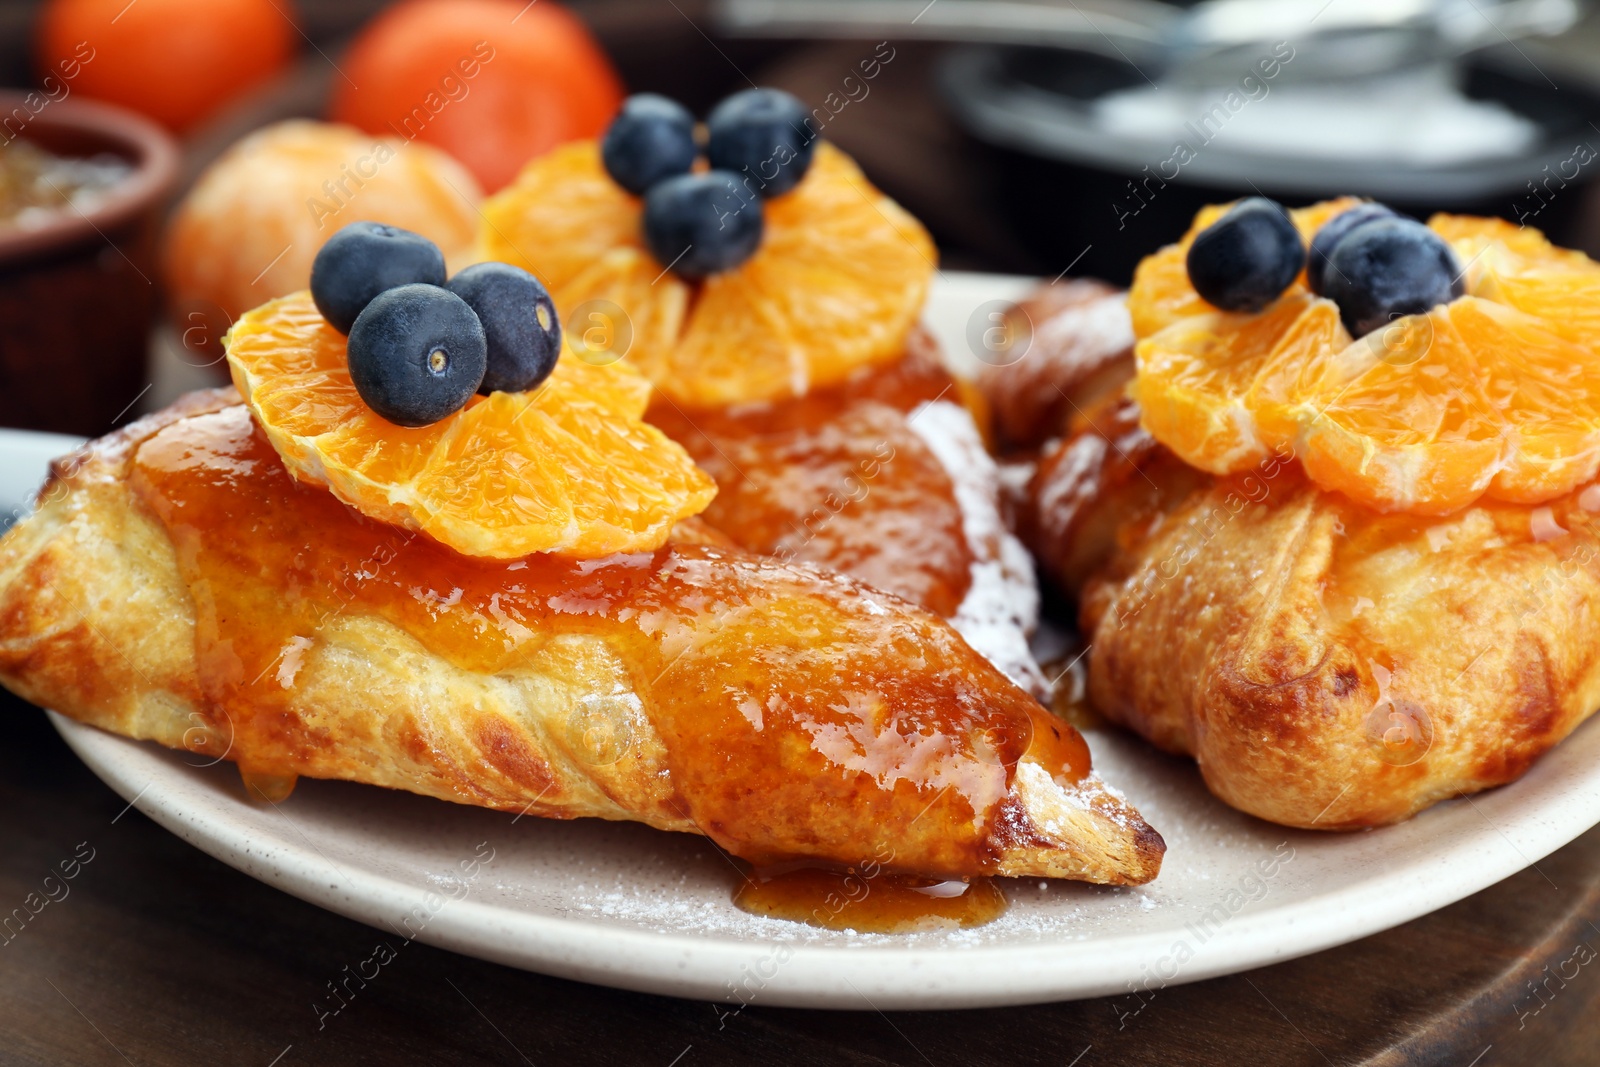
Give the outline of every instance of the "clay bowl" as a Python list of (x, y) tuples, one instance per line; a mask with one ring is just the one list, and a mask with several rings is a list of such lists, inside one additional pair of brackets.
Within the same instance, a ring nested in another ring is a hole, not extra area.
[(0, 91), (0, 147), (20, 138), (62, 157), (86, 157), (108, 152), (129, 161), (133, 171), (86, 211), (65, 207), (39, 227), (24, 230), (0, 229), (0, 425), (88, 435), (100, 435), (128, 417), (148, 382), (146, 363), (150, 325), (160, 303), (154, 244), (161, 212), (177, 172), (178, 151), (171, 137), (151, 122), (120, 108), (69, 98), (40, 105), (43, 95)]

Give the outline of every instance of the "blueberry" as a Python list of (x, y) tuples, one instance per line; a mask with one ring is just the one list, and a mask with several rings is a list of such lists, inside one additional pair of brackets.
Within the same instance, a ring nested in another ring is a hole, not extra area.
[(643, 226), (647, 243), (656, 259), (684, 278), (696, 280), (736, 267), (752, 256), (761, 242), (764, 226), (762, 203), (747, 192), (738, 177), (725, 171), (714, 170), (701, 174), (690, 174), (668, 179), (651, 188), (644, 200)]
[(397, 286), (418, 283), (443, 286), (446, 276), (445, 260), (439, 248), (429, 239), (401, 228), (363, 220), (343, 227), (319, 250), (313, 262), (310, 285), (315, 304), (330, 324), (347, 335), (360, 312), (380, 293)]
[(602, 160), (612, 179), (628, 192), (641, 196), (659, 180), (689, 172), (698, 154), (692, 114), (676, 102), (664, 96), (646, 93), (629, 96), (607, 130), (601, 143)]
[(349, 334), (347, 359), (352, 381), (364, 401), (379, 415), (398, 426), (417, 427), (434, 423), (461, 409), (477, 390), (485, 374), (487, 355), (485, 332), (475, 312), (461, 298), (443, 288), (426, 284), (408, 284), (387, 290), (374, 298), (357, 318)]
[(1187, 271), (1197, 293), (1214, 306), (1233, 311), (1258, 311), (1274, 301), (1293, 281), (1305, 262), (1305, 248), (1298, 232), (1281, 205), (1262, 196), (1241, 200), (1195, 238), (1187, 254)]
[(550, 293), (532, 274), (518, 267), (500, 262), (486, 262), (469, 266), (451, 278), (445, 289), (461, 298), (479, 317), (487, 342), (487, 369), (478, 388), (479, 393), (527, 391), (542, 383), (553, 371), (561, 350), (561, 328)]
[(712, 168), (733, 172), (761, 197), (768, 198), (790, 191), (804, 176), (810, 166), (817, 141), (807, 124), (809, 116), (803, 104), (791, 94), (775, 89), (749, 89), (729, 96), (713, 110), (707, 120), (708, 134), (707, 155)]
[(1358, 205), (1341, 213), (1325, 224), (1318, 230), (1311, 243), (1307, 263), (1307, 278), (1310, 289), (1318, 295), (1324, 295), (1324, 278), (1327, 263), (1338, 243), (1358, 225), (1380, 218), (1402, 217), (1382, 203), (1370, 202)]
[(1362, 223), (1347, 234), (1334, 249), (1324, 277), (1325, 295), (1338, 304), (1343, 322), (1353, 336), (1360, 337), (1403, 315), (1420, 314), (1463, 294), (1462, 270), (1449, 244), (1422, 223), (1402, 218), (1382, 218)]

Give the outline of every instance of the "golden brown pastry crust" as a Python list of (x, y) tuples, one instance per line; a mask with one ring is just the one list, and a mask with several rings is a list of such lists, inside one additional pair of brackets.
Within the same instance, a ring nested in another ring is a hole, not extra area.
[[(596, 758), (590, 718), (573, 712), (589, 695), (631, 683), (618, 649), (594, 635), (566, 634), (549, 640), (535, 661), (490, 676), (452, 665), (383, 617), (351, 610), (330, 621), (298, 666), (292, 704), (294, 746), (274, 753), (272, 771), (359, 781), (481, 806), (555, 817), (596, 817), (640, 821), (662, 829), (700, 832), (677, 794), (661, 735), (647, 717), (626, 724), (630, 742), (616, 758)], [(0, 541), (0, 682), (29, 699), (112, 732), (232, 759), (226, 712), (207, 703), (196, 668), (196, 613), (167, 534), (128, 485), (130, 463), (137, 444), (183, 418), (227, 409), (238, 401), (230, 389), (192, 396), (57, 463), (36, 512)], [(1165, 846), (1133, 809), (1091, 777), (1076, 787), (1064, 787), (1025, 757), (990, 842), (996, 873), (1136, 884), (1154, 878)], [(816, 834), (846, 833), (850, 813), (815, 812)], [(715, 539), (690, 527), (678, 540)]]
[(1016, 361), (1002, 365), (983, 364), (976, 383), (992, 411), (992, 434), (1002, 452), (1033, 450), (1065, 431), (1071, 419), (1106, 395), (1120, 390), (1133, 373), (1133, 334), (1123, 291), (1091, 279), (1072, 279), (1041, 286), (1006, 312), (1007, 326), (1013, 337), (1027, 337), (1027, 347)]
[(1199, 487), (1210, 483), (1210, 476), (1188, 467), (1140, 426), (1137, 405), (1120, 394), (1109, 394), (1070, 419), (1070, 434), (1046, 445), (1012, 511), (1020, 537), (1034, 552), (1042, 569), (1065, 590), (1074, 591), (1107, 560), (1127, 530), (1160, 514)]
[[(1479, 506), (1439, 520), (1379, 515), (1308, 483), (1287, 457), (1242, 478), (1210, 479), (1156, 508), (1124, 506), (1122, 524), (1080, 592), (1080, 622), (1089, 641), (1089, 695), (1096, 709), (1170, 751), (1194, 755), (1212, 792), (1237, 808), (1272, 821), (1298, 827), (1351, 828), (1395, 822), (1443, 799), (1513, 781), (1587, 717), (1600, 701), (1600, 494), (1567, 496), (1544, 511), (1513, 506)], [(1169, 485), (1179, 467), (1146, 462), (1144, 470)]]

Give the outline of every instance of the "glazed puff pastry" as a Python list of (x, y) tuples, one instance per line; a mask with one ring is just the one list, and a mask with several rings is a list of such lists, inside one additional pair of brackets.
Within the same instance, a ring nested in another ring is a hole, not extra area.
[(1029, 647), (1038, 619), (1038, 589), (1030, 556), (1003, 523), (1000, 477), (972, 414), (963, 404), (965, 389), (946, 369), (937, 340), (921, 327), (912, 330), (898, 359), (859, 370), (841, 383), (808, 391), (804, 397), (686, 413), (659, 393), (646, 417), (681, 445), (718, 484), (718, 494), (700, 517), (743, 549), (787, 561), (814, 564), (854, 577), (939, 615), (1008, 677), (1043, 701), (1050, 688)]
[(1158, 834), (1090, 771), (1083, 742), (927, 612), (846, 578), (750, 556), (687, 522), (662, 550), (606, 560), (476, 561), (351, 512), (325, 492), (293, 482), (230, 389), (195, 395), (57, 462), (37, 511), (0, 540), (0, 682), (30, 700), (118, 734), (232, 759), (249, 775), (333, 777), (405, 790), (461, 803), (560, 818), (601, 817), (702, 834), (756, 863), (805, 857), (850, 864), (887, 843), (899, 868), (923, 873), (1053, 876), (1127, 885), (1155, 877), (1165, 848)]

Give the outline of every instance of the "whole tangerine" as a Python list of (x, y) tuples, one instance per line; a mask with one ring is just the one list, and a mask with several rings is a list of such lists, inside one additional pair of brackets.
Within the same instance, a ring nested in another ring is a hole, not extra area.
[(174, 316), (190, 359), (218, 355), (220, 337), (235, 317), (269, 300), (307, 287), (315, 254), (343, 225), (362, 220), (385, 222), (423, 235), (439, 246), (453, 269), (469, 262), (481, 193), (473, 175), (447, 154), (431, 146), (372, 136), (348, 126), (304, 120), (289, 120), (261, 128), (237, 142), (205, 170), (174, 212), (163, 243), (163, 269)]
[(36, 36), (36, 62), (41, 76), (66, 80), (70, 90), (130, 108), (181, 134), (285, 69), (299, 40), (289, 0), (61, 0), (48, 0), (41, 9)]
[(507, 184), (525, 162), (559, 144), (599, 135), (620, 106), (623, 88), (613, 66), (584, 24), (568, 10), (547, 0), (401, 0), (366, 26), (339, 63), (344, 77), (336, 78), (330, 117), (376, 134), (432, 143), (461, 160), (490, 192)]

